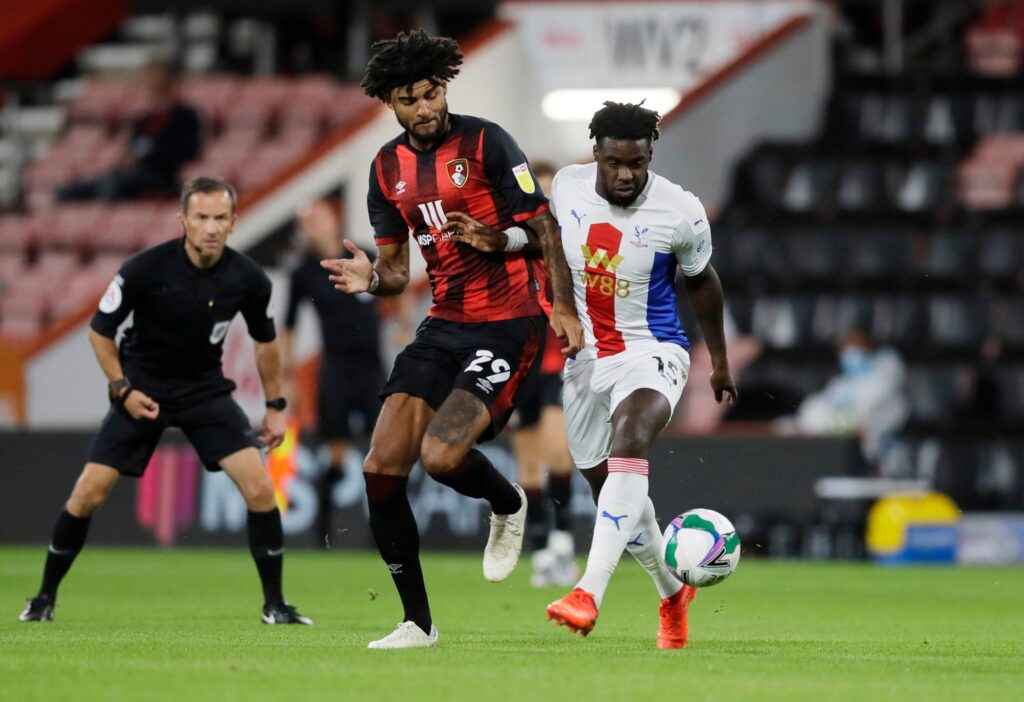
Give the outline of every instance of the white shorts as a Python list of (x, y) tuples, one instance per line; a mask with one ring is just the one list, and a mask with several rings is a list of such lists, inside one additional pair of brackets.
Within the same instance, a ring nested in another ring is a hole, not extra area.
[(690, 356), (682, 346), (671, 343), (652, 342), (639, 348), (631, 349), (603, 359), (568, 360), (565, 365), (563, 399), (566, 429), (569, 447), (575, 464), (581, 469), (593, 468), (609, 457), (612, 438), (611, 417), (617, 406), (637, 389), (653, 389), (664, 395), (673, 411), (681, 396), (690, 368)]

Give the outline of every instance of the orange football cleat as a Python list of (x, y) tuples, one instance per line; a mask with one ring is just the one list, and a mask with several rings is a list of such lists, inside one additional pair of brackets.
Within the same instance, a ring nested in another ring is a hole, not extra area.
[(657, 641), (657, 648), (664, 649), (682, 648), (687, 644), (688, 636), (687, 611), (689, 603), (695, 599), (697, 594), (697, 589), (688, 585), (684, 585), (681, 590), (674, 595), (661, 601), (660, 610), (660, 626)]
[(565, 626), (572, 631), (578, 632), (585, 637), (594, 629), (598, 615), (598, 611), (593, 595), (579, 588), (576, 588), (560, 599), (550, 604), (546, 609), (548, 620)]

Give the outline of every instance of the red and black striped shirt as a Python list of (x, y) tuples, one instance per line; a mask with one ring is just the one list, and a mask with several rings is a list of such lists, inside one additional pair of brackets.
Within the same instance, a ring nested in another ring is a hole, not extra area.
[(522, 252), (485, 253), (450, 239), (450, 233), (439, 231), (447, 220), (446, 212), (461, 211), (500, 231), (547, 211), (549, 206), (519, 146), (503, 128), (485, 119), (450, 114), (450, 130), (434, 150), (421, 152), (412, 147), (405, 133), (381, 148), (371, 167), (368, 199), (368, 210), (377, 245), (399, 244), (412, 234), (425, 258), (434, 301), (428, 315), (456, 322), (496, 321), (544, 314), (540, 303), (546, 286), (546, 273), (542, 259), (526, 257)]

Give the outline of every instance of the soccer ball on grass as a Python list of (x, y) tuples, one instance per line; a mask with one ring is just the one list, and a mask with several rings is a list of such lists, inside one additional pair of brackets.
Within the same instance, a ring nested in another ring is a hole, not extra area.
[(670, 522), (664, 533), (662, 554), (668, 569), (683, 583), (696, 587), (708, 587), (722, 582), (736, 569), (741, 553), (739, 538), (733, 525), (727, 518), (717, 512), (707, 509), (692, 509), (681, 514)]

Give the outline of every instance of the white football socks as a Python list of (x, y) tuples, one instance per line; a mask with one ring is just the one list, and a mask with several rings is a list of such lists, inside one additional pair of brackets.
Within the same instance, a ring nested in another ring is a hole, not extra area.
[(594, 596), (595, 602), (599, 607), (610, 579), (627, 544), (636, 532), (649, 499), (648, 490), (647, 459), (613, 457), (608, 459), (608, 475), (601, 490), (598, 500), (594, 532), (585, 572), (577, 586)]
[(646, 506), (626, 548), (634, 558), (650, 575), (662, 599), (675, 595), (682, 587), (682, 583), (674, 577), (664, 564), (661, 553), (662, 534), (657, 522), (653, 503), (648, 496)]

